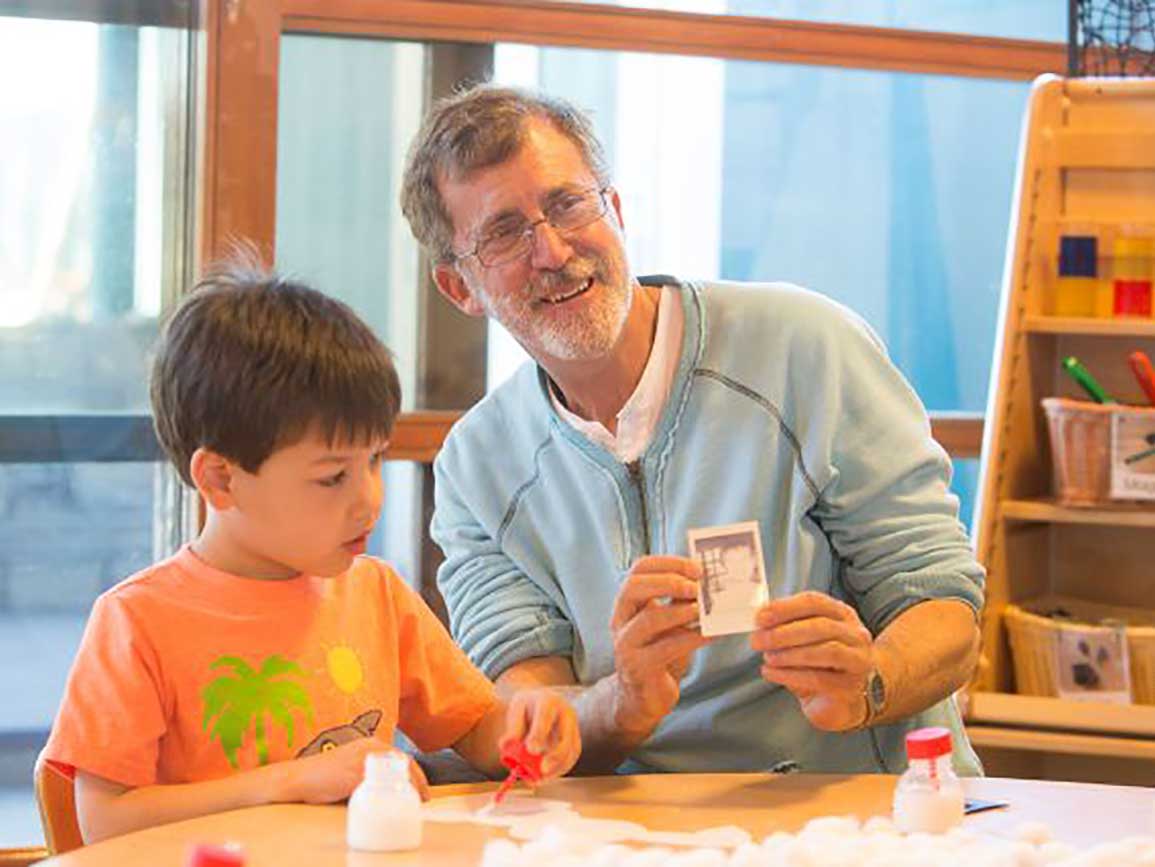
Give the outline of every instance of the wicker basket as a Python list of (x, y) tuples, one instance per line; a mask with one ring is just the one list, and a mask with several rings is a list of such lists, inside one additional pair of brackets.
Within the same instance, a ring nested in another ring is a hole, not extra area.
[(1110, 448), (1112, 405), (1052, 397), (1042, 401), (1048, 420), (1053, 463), (1055, 495), (1060, 504), (1066, 506), (1095, 506), (1109, 500), (1111, 483)]
[[(1132, 701), (1137, 704), (1155, 705), (1155, 611), (1094, 603), (1063, 596), (1045, 596), (1018, 605), (1008, 604), (1004, 610), (1004, 621), (1008, 629), (1018, 694), (1056, 697), (1056, 650), (1059, 632), (1063, 630), (1075, 630), (1110, 620), (1125, 622), (1131, 677)], [(1074, 617), (1073, 621), (1058, 620), (1035, 613), (1063, 608)]]

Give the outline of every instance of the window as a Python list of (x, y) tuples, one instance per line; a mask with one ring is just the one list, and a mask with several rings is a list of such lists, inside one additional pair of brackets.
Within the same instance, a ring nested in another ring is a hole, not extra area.
[[(1019, 125), (1029, 85), (1019, 82), (591, 50), (498, 45), (494, 77), (505, 83), (543, 87), (591, 110), (621, 192), (629, 255), (636, 274), (665, 273), (688, 277), (791, 281), (835, 298), (865, 317), (887, 344), (891, 355), (930, 410), (983, 411), (989, 377)], [(490, 330), (489, 387), (499, 384), (526, 356), (499, 325)], [(962, 517), (969, 520), (977, 478), (973, 461), (956, 467), (955, 490), (964, 499)]]
[(769, 17), (778, 19), (956, 33), (1034, 40), (1064, 41), (1067, 33), (1067, 5), (1049, 0), (624, 0), (620, 5), (685, 12)]
[(48, 731), (91, 603), (101, 591), (173, 549), (187, 512), (173, 475), (160, 460), (147, 416), (147, 356), (162, 314), (187, 276), (189, 135), (187, 129), (189, 38), (188, 28), (0, 18), (0, 77), (21, 86), (0, 88), (0, 651), (0, 678), (6, 699), (0, 705), (0, 846), (26, 844), (37, 823), (31, 788), (31, 764)]
[[(421, 44), (287, 34), (282, 41), (278, 103), (276, 256), (278, 268), (348, 303), (393, 351), (402, 385), (403, 410), (414, 409), (417, 384), (418, 248), (397, 205), (406, 147), (424, 114), (422, 92), (412, 84), (422, 78), (427, 52)], [(386, 493), (383, 516), (369, 541), (369, 553), (389, 559), (411, 581), (420, 577), (420, 468), (413, 463), (385, 463)]]

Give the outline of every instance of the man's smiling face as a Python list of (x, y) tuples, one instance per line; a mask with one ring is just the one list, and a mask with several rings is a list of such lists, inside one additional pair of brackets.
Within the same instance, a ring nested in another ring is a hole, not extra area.
[[(545, 221), (533, 229), (530, 248), (522, 257), (487, 267), (474, 256), (464, 256), (453, 264), (439, 265), (435, 273), (439, 286), (465, 313), (487, 315), (501, 323), (538, 362), (590, 360), (606, 356), (617, 344), (632, 303), (632, 284), (625, 255), (618, 196), (610, 189), (608, 208), (603, 216), (576, 230), (560, 233)], [(538, 220), (562, 199), (596, 191), (600, 184), (574, 144), (545, 119), (528, 119), (524, 145), (509, 161), (473, 172), (460, 180), (441, 178), (438, 185), (454, 227), (454, 246), (461, 254), (474, 249), (479, 239), (491, 236), (505, 221), (520, 225)]]

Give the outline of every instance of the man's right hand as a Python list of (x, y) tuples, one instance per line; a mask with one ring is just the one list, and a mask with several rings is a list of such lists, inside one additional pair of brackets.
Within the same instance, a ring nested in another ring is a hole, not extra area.
[(701, 576), (701, 567), (690, 558), (667, 556), (647, 556), (636, 561), (616, 598), (610, 625), (614, 641), (617, 680), (614, 703), (614, 723), (620, 731), (647, 736), (675, 706), (680, 694), (679, 682), (696, 650), (710, 642), (701, 635), (695, 623), (698, 618), (697, 583)]

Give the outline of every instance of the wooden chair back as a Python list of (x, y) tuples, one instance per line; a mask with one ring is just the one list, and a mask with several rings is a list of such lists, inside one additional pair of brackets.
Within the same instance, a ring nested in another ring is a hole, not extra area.
[(35, 793), (46, 845), (51, 854), (59, 854), (79, 848), (84, 845), (77, 818), (73, 781), (49, 764), (42, 754), (37, 759), (34, 770)]

